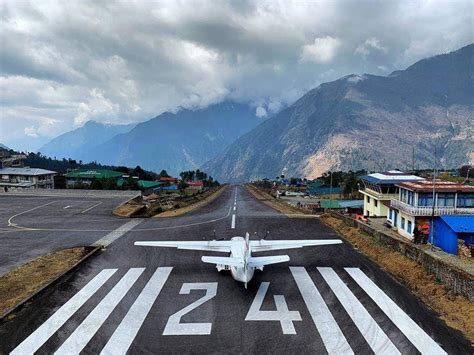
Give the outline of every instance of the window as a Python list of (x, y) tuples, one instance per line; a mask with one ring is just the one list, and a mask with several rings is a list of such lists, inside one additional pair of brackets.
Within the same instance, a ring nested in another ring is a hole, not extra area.
[(391, 209), (389, 209), (389, 219), (392, 220), (393, 216), (393, 210)]
[(412, 222), (410, 221), (408, 221), (407, 227), (407, 231), (410, 235), (412, 232)]
[(433, 197), (431, 193), (425, 193), (421, 194), (420, 192), (418, 200), (418, 206), (433, 206)]
[(374, 204), (376, 208), (378, 205), (378, 200), (374, 199)]
[(403, 216), (401, 219), (401, 228), (404, 229), (405, 229), (405, 219)]
[(367, 203), (370, 203), (370, 198), (371, 197), (367, 196)]
[(454, 193), (439, 193), (438, 196), (438, 206), (454, 207), (455, 195)]
[(457, 202), (457, 207), (474, 207), (474, 194), (463, 194), (459, 193), (458, 195)]

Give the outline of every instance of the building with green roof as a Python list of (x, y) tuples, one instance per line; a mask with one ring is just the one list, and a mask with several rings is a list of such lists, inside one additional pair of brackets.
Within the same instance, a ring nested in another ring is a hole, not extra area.
[(90, 185), (94, 179), (114, 179), (118, 180), (118, 179), (122, 178), (123, 173), (111, 170), (105, 169), (77, 169), (69, 172), (65, 175), (67, 183), (67, 187), (73, 187), (80, 183), (84, 185), (90, 186)]

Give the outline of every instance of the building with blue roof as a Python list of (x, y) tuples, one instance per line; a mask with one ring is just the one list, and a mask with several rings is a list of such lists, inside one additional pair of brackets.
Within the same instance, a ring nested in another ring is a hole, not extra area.
[(425, 180), (419, 176), (407, 174), (398, 170), (391, 170), (391, 171), (380, 173), (374, 173), (360, 177), (361, 183), (359, 191), (364, 197), (364, 215), (368, 217), (387, 217), (391, 199), (398, 197), (398, 189), (397, 184), (405, 182), (415, 182)]
[(463, 240), (465, 245), (468, 246), (474, 244), (474, 215), (452, 215), (450, 216), (440, 216), (434, 220), (434, 235), (432, 236), (433, 244), (439, 247), (446, 252), (452, 254), (457, 255), (458, 251), (458, 239)]

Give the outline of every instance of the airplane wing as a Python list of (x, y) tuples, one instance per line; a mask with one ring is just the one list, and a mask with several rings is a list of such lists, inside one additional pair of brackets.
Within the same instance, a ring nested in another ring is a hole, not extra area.
[(174, 248), (186, 250), (200, 250), (204, 251), (225, 252), (230, 252), (231, 246), (232, 241), (219, 241), (214, 240), (210, 241), (138, 241), (133, 244), (137, 246), (142, 246), (165, 247)]
[(208, 263), (223, 265), (235, 266), (239, 267), (243, 267), (244, 263), (243, 259), (239, 258), (231, 257), (221, 257), (203, 256), (201, 259), (203, 262)]
[(248, 260), (248, 265), (252, 267), (259, 267), (267, 265), (285, 262), (289, 261), (290, 259), (288, 255), (279, 255), (275, 256), (255, 257), (250, 257)]
[(259, 240), (254, 240), (250, 241), (251, 248), (252, 252), (258, 252), (289, 249), (300, 248), (308, 246), (316, 246), (336, 244), (340, 244), (343, 242), (338, 239), (314, 240), (266, 240), (263, 239)]

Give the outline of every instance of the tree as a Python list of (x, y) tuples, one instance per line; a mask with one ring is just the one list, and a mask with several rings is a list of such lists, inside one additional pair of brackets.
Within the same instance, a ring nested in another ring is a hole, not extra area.
[(163, 169), (159, 174), (160, 177), (169, 177), (169, 176), (166, 170)]
[(184, 191), (189, 185), (183, 180), (181, 180), (178, 185), (179, 190)]

